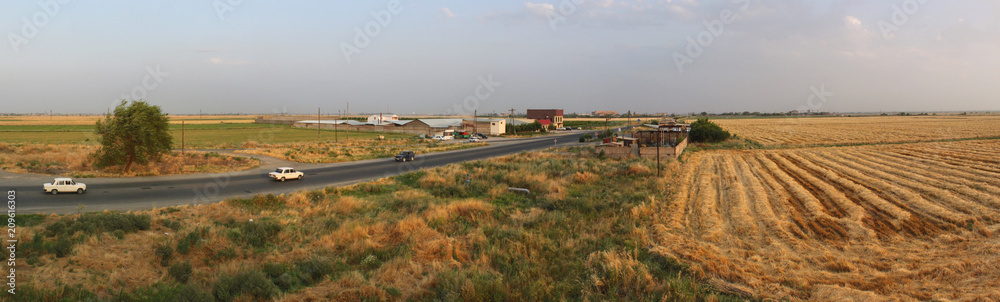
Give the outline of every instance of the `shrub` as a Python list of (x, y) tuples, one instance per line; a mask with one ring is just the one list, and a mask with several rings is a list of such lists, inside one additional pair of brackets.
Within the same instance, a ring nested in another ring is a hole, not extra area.
[(279, 290), (277, 286), (271, 282), (263, 272), (255, 270), (250, 270), (231, 275), (225, 274), (219, 277), (213, 288), (213, 292), (216, 299), (222, 301), (232, 301), (241, 296), (250, 296), (257, 300), (269, 300), (278, 294)]
[(254, 213), (258, 213), (265, 210), (271, 210), (271, 211), (283, 209), (285, 206), (285, 198), (282, 196), (276, 196), (272, 194), (268, 194), (266, 195), (256, 195), (249, 199), (232, 199), (227, 201), (227, 203), (235, 207), (241, 208)]
[(247, 222), (241, 223), (238, 227), (238, 231), (230, 233), (232, 239), (241, 241), (252, 247), (264, 247), (269, 243), (271, 238), (275, 237), (282, 229), (280, 225), (272, 221), (264, 220), (265, 221), (253, 222)]
[(730, 133), (724, 130), (718, 125), (706, 118), (699, 118), (697, 121), (691, 124), (691, 129), (689, 135), (690, 142), (703, 142), (714, 143), (727, 140), (731, 136)]
[(155, 250), (156, 254), (160, 260), (160, 264), (164, 267), (168, 266), (169, 262), (172, 257), (174, 251), (173, 248), (168, 245), (158, 245)]
[(199, 228), (187, 234), (185, 237), (178, 241), (177, 248), (177, 252), (185, 255), (189, 253), (191, 248), (195, 246), (207, 232), (207, 228)]
[(60, 237), (52, 247), (52, 251), (56, 256), (57, 258), (61, 258), (70, 255), (72, 251), (74, 243), (66, 237)]
[(176, 221), (168, 219), (164, 219), (159, 222), (164, 226), (174, 230), (175, 231), (177, 231), (181, 229), (181, 225), (180, 221)]
[(169, 274), (176, 280), (181, 283), (187, 283), (192, 274), (193, 268), (191, 262), (186, 261), (182, 263), (176, 263), (170, 266), (168, 270)]

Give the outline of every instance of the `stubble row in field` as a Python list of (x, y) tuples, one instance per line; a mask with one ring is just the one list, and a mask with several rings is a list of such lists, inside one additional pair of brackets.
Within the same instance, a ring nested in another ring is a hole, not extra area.
[(1000, 116), (877, 116), (873, 117), (833, 117), (811, 118), (755, 119), (713, 120), (735, 134), (768, 146), (798, 146), (863, 144), (934, 141), (956, 139), (994, 137), (1000, 136)]
[(785, 150), (697, 153), (686, 164), (678, 193), (662, 211), (654, 228), (659, 238), (655, 251), (692, 264), (695, 269), (720, 282), (761, 297), (818, 300), (848, 297), (866, 301), (893, 298), (927, 300), (1000, 299), (1000, 244), (997, 234), (1000, 224), (1000, 160), (993, 151), (1000, 147), (1000, 140)]

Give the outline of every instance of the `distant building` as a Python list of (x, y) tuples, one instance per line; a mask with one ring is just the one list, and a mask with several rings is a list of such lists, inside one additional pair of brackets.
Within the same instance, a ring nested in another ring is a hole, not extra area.
[[(551, 124), (558, 128), (563, 127), (563, 109), (528, 109), (526, 118), (531, 119), (538, 121), (544, 125)], [(544, 122), (546, 119), (548, 123)]]
[(370, 124), (375, 124), (375, 125), (387, 123), (393, 121), (399, 121), (399, 117), (396, 115), (380, 114), (376, 114), (378, 115), (372, 115), (368, 117), (367, 122)]
[(615, 116), (619, 114), (615, 111), (594, 111), (593, 114), (595, 116)]

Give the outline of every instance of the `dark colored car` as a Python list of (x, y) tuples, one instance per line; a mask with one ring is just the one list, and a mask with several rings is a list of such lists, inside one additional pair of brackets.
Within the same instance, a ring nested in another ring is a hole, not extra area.
[(480, 138), (478, 139), (484, 140), (488, 138), (488, 136), (484, 134), (480, 133), (476, 133), (471, 136), (474, 138)]
[(396, 155), (394, 160), (399, 161), (411, 161), (415, 159), (415, 152), (411, 151), (403, 151)]

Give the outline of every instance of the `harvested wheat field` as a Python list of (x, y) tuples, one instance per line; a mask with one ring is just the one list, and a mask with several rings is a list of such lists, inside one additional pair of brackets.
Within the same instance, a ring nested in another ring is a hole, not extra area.
[(999, 300), (1000, 294), (1000, 161), (995, 152), (1000, 146), (999, 140), (807, 149), (709, 152), (694, 154), (684, 166), (677, 194), (663, 208), (653, 227), (657, 244), (652, 251), (692, 264), (692, 269), (713, 279), (715, 283), (762, 298), (821, 300), (849, 298), (861, 301), (880, 300)]
[(954, 115), (950, 116), (889, 116), (795, 118), (775, 119), (719, 119), (713, 120), (734, 134), (768, 146), (791, 146), (836, 145), (879, 143), (920, 142), (954, 139), (996, 137), (1000, 136), (1000, 116), (969, 116)]

